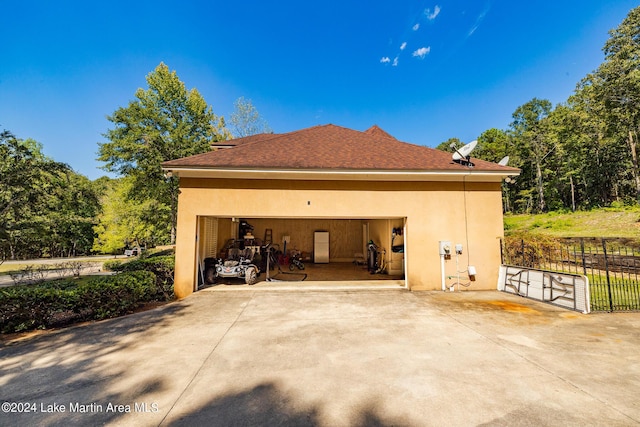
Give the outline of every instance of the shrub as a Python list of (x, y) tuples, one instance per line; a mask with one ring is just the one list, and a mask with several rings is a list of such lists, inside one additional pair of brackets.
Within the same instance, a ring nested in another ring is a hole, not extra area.
[(15, 332), (59, 326), (78, 321), (103, 319), (128, 313), (144, 303), (155, 299), (157, 292), (155, 275), (147, 271), (133, 271), (110, 276), (95, 277), (80, 283), (69, 280), (56, 281), (40, 285), (14, 286), (0, 289), (0, 332), (5, 333)]
[(0, 331), (4, 333), (9, 332), (18, 332), (33, 329), (46, 327), (48, 320), (53, 313), (65, 310), (66, 306), (65, 301), (69, 301), (69, 296), (66, 291), (61, 291), (53, 289), (41, 288), (34, 286), (20, 286), (14, 287), (4, 288), (0, 290)]
[(88, 282), (79, 286), (76, 290), (83, 297), (77, 302), (76, 310), (91, 312), (93, 319), (103, 319), (118, 316), (126, 313), (137, 307), (142, 303), (154, 300), (155, 294), (155, 277), (152, 272), (138, 271), (94, 278)]
[(539, 264), (546, 254), (554, 250), (558, 245), (558, 240), (549, 236), (526, 233), (515, 233), (505, 237), (503, 241), (503, 253), (504, 261), (508, 263), (514, 263), (526, 267), (534, 267)]
[(103, 269), (106, 271), (120, 271), (119, 269), (122, 264), (124, 264), (124, 262), (117, 260), (108, 260), (103, 263)]
[(163, 298), (167, 300), (173, 299), (173, 282), (175, 266), (175, 259), (174, 255), (153, 255), (148, 257), (136, 259), (128, 262), (121, 262), (117, 264), (112, 261), (109, 267), (112, 271), (122, 272), (145, 271), (153, 272), (156, 277), (157, 298)]

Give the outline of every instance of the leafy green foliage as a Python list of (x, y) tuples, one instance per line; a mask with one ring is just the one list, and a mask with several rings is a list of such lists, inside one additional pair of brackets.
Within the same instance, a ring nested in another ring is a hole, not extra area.
[(93, 247), (94, 252), (113, 254), (121, 254), (126, 247), (137, 246), (152, 247), (158, 243), (170, 240), (170, 230), (167, 224), (163, 224), (154, 220), (155, 215), (166, 216), (168, 207), (151, 198), (140, 201), (131, 199), (130, 195), (134, 190), (133, 178), (128, 177), (103, 182), (105, 188), (102, 200), (102, 210), (97, 219), (97, 223), (94, 227), (96, 237)]
[(141, 258), (126, 262), (111, 262), (103, 267), (112, 271), (123, 272), (145, 271), (152, 272), (156, 278), (157, 294), (157, 298), (171, 299), (173, 296), (173, 282), (175, 267), (175, 255), (160, 255), (158, 256), (151, 256), (147, 258)]
[(42, 145), (32, 139), (20, 140), (8, 131), (0, 132), (0, 260), (7, 258), (16, 259), (43, 256), (66, 256), (86, 253), (90, 251), (93, 240), (93, 220), (99, 208), (97, 195), (90, 181), (86, 178), (73, 172), (68, 166), (54, 161), (42, 155)]
[(97, 277), (87, 284), (78, 288), (83, 297), (78, 303), (75, 310), (92, 312), (94, 319), (103, 319), (118, 316), (127, 313), (144, 302), (155, 300), (155, 278), (153, 273), (142, 271), (134, 271), (113, 276)]
[(473, 155), (489, 161), (498, 162), (511, 151), (510, 148), (511, 141), (507, 132), (494, 128), (492, 128), (482, 133), (478, 139), (478, 148), (474, 150)]
[(549, 123), (547, 119), (552, 109), (551, 103), (547, 100), (542, 100), (535, 98), (516, 109), (512, 116), (511, 130), (513, 150), (515, 159), (522, 170), (521, 178), (513, 190), (535, 188), (535, 196), (529, 206), (536, 211), (544, 211), (546, 207), (545, 189), (548, 175), (553, 172), (544, 167), (549, 163), (548, 159), (555, 149), (556, 145), (549, 130)]
[(168, 229), (171, 243), (175, 242), (175, 231), (177, 216), (178, 181), (176, 177), (164, 178), (161, 166), (162, 162), (209, 151), (212, 143), (230, 138), (223, 119), (216, 116), (196, 89), (187, 90), (175, 71), (171, 72), (163, 62), (147, 77), (148, 90), (137, 89), (134, 100), (127, 106), (118, 109), (107, 119), (115, 125), (104, 136), (111, 142), (99, 143), (99, 159), (107, 164), (104, 169), (132, 179), (132, 186), (127, 198), (144, 203), (152, 200), (158, 209), (141, 220), (158, 229)]
[(38, 285), (17, 286), (0, 289), (0, 332), (7, 333), (61, 326), (69, 323), (88, 320), (99, 320), (126, 314), (143, 304), (156, 298), (156, 279), (153, 273), (146, 271), (134, 271), (110, 276), (94, 277), (85, 282), (64, 280)]
[(455, 138), (450, 138), (447, 140), (442, 142), (435, 147), (436, 149), (444, 151), (448, 151), (452, 149), (450, 147), (452, 143), (453, 144), (458, 148), (463, 145), (463, 142), (459, 140), (461, 139)]

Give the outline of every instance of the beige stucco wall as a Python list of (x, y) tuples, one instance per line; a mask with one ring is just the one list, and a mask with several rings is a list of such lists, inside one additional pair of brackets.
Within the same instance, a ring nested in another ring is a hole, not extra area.
[[(477, 273), (476, 279), (468, 289), (495, 289), (500, 261), (500, 240), (503, 230), (500, 183), (450, 182), (373, 182), (325, 181), (236, 180), (182, 178), (178, 214), (178, 227), (176, 256), (175, 293), (181, 299), (193, 291), (196, 278), (196, 233), (198, 216), (253, 218), (317, 218), (370, 219), (370, 232), (390, 236), (389, 227), (395, 227), (398, 220), (406, 218), (406, 274), (409, 287), (413, 290), (441, 289), (441, 273), (438, 241), (443, 240), (464, 244), (463, 254), (459, 259), (460, 270), (466, 270), (468, 263), (476, 267)], [(456, 276), (455, 256), (445, 262), (445, 276)], [(394, 218), (392, 226), (390, 221), (374, 220)], [(467, 281), (466, 275), (462, 274), (463, 282)], [(447, 278), (447, 285), (455, 280)]]

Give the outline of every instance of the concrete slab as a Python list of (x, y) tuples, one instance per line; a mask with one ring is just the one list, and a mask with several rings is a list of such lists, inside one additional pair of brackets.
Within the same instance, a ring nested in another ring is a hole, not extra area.
[(199, 292), (184, 300), (143, 313), (47, 333), (17, 342), (4, 342), (0, 352), (0, 390), (9, 411), (0, 413), (0, 425), (235, 425), (404, 425), (408, 426), (441, 425), (640, 425), (640, 406), (635, 391), (640, 389), (640, 313), (601, 314), (583, 315), (511, 295), (491, 291), (452, 293), (393, 290), (250, 290), (240, 292)]
[[(351, 262), (332, 262), (324, 264), (305, 263), (305, 270), (300, 270), (296, 268), (290, 270), (287, 265), (282, 266), (278, 269), (274, 268), (270, 270), (269, 275), (265, 272), (258, 275), (258, 282), (255, 286), (259, 286), (272, 285), (276, 283), (284, 284), (289, 283), (323, 282), (332, 281), (344, 285), (363, 281), (369, 283), (375, 283), (379, 281), (387, 281), (402, 282), (404, 287), (404, 278), (402, 275), (374, 274), (369, 273), (366, 266), (361, 265), (357, 265)], [(217, 278), (218, 286), (223, 285), (233, 286), (243, 284), (245, 280), (234, 278)], [(268, 278), (275, 280), (269, 283)]]
[(303, 290), (310, 291), (328, 290), (332, 291), (341, 290), (349, 291), (358, 290), (375, 290), (394, 289), (398, 290), (405, 289), (405, 284), (404, 280), (380, 280), (326, 281), (307, 280), (303, 281), (260, 281), (253, 285), (248, 285), (239, 281), (221, 283), (207, 286), (201, 289), (201, 291), (209, 292), (232, 291), (268, 291), (291, 290)]

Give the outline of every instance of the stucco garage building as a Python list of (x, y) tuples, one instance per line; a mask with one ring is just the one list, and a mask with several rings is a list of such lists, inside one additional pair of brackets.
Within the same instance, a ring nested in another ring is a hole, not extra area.
[[(472, 167), (453, 162), (450, 153), (399, 141), (376, 126), (362, 132), (333, 125), (323, 125), (283, 134), (261, 134), (231, 141), (232, 147), (163, 163), (163, 169), (180, 177), (176, 255), (175, 292), (178, 297), (185, 297), (197, 289), (203, 259), (216, 254), (224, 242), (233, 235), (237, 219), (245, 220), (254, 226), (254, 234), (262, 239), (265, 230), (270, 229), (276, 242), (287, 234), (291, 244), (302, 251), (313, 252), (314, 231), (329, 230), (330, 263), (352, 261), (355, 253), (363, 253), (366, 242), (371, 239), (386, 250), (388, 268), (395, 273), (403, 273), (407, 287), (414, 290), (441, 289), (444, 280), (448, 283), (470, 264), (477, 270), (471, 289), (495, 289), (500, 261), (500, 239), (503, 235), (501, 184), (505, 177), (519, 174), (517, 169), (475, 159)], [(444, 260), (440, 257), (441, 241), (451, 242), (453, 257)], [(399, 232), (392, 245), (404, 245), (403, 254), (391, 252), (393, 229)], [(461, 244), (463, 250), (456, 267), (455, 244)]]

